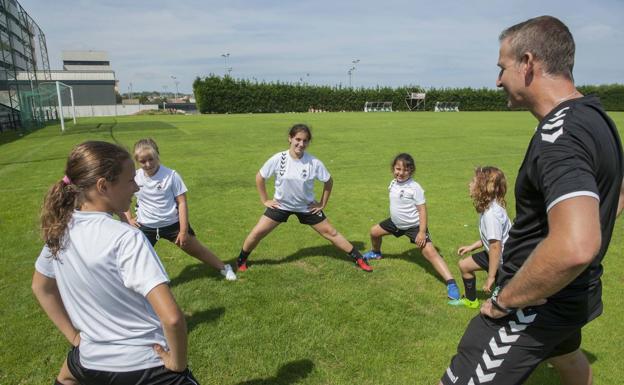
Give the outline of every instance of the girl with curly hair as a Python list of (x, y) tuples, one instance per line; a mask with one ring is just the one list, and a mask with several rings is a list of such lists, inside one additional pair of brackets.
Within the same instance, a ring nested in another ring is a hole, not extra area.
[(504, 244), (507, 239), (511, 224), (505, 208), (506, 206), (505, 197), (507, 186), (504, 173), (495, 166), (477, 167), (474, 176), (469, 185), (469, 191), (475, 208), (479, 215), (479, 225), (480, 239), (472, 244), (459, 247), (458, 254), (462, 256), (483, 246), (484, 250), (461, 259), (459, 265), (465, 289), (465, 296), (458, 300), (449, 302), (449, 304), (464, 306), (470, 308), (479, 308), (479, 302), (476, 297), (476, 280), (475, 271), (487, 271), (488, 275), (483, 288), (485, 292), (490, 293), (494, 284), (498, 267), (502, 262), (502, 255)]

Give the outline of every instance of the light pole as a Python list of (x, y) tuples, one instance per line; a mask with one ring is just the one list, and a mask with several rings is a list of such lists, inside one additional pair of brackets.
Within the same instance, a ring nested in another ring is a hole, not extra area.
[(178, 98), (179, 89), (178, 91), (179, 82), (175, 76), (171, 76), (171, 79), (173, 79), (175, 86), (176, 90), (175, 95), (175, 99), (179, 99)]
[(349, 88), (353, 87), (352, 86), (352, 75), (354, 70), (356, 69), (354, 65), (353, 67), (350, 68), (347, 73), (348, 73), (349, 79)]
[(129, 99), (132, 99), (133, 97), (132, 83), (130, 81), (129, 86)]
[(360, 61), (360, 59), (356, 59), (352, 60), (352, 62), (353, 65), (352, 68), (351, 67), (349, 75), (350, 76), (349, 83), (350, 88), (352, 84), (352, 73), (356, 70), (356, 66)]
[(230, 55), (230, 53), (225, 53), (220, 55), (224, 58), (224, 67), (226, 71), (229, 75), (229, 72), (231, 72), (231, 66), (229, 69), (228, 64), (228, 59)]

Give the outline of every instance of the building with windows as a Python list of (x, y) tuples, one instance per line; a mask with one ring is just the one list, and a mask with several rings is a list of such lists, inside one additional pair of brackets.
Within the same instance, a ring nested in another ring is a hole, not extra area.
[(51, 81), (51, 77), (45, 35), (37, 24), (20, 4), (15, 0), (0, 0), (0, 130), (22, 127), (27, 128), (40, 126), (47, 120), (56, 118), (56, 110), (54, 102), (49, 95), (42, 95), (39, 91), (39, 83)]

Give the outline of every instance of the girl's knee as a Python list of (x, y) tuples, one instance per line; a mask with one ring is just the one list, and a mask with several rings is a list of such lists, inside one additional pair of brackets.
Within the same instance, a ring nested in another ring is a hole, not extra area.
[(377, 224), (372, 227), (371, 226), (370, 233), (369, 231), (371, 237), (377, 238), (381, 238), (385, 233), (383, 229)]
[(428, 258), (432, 257), (436, 252), (436, 251), (431, 242), (426, 242), (424, 246), (421, 247), (417, 245), (417, 246), (421, 251), (423, 255), (424, 256)]
[(328, 228), (323, 229), (321, 233), (325, 238), (330, 239), (335, 238), (338, 234), (337, 230), (336, 229), (332, 227), (328, 227)]
[(470, 272), (467, 266), (466, 267), (466, 262), (465, 258), (458, 261), (458, 265), (459, 269), (462, 274), (465, 274)]

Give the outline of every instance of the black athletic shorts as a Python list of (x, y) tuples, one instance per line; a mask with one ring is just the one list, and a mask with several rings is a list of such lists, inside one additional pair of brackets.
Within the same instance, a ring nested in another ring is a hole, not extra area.
[(301, 224), (311, 225), (315, 225), (322, 222), (327, 218), (322, 210), (315, 214), (308, 212), (296, 212), (279, 209), (267, 208), (264, 213), (264, 215), (273, 220), (279, 222), (287, 222), (290, 215), (296, 215), (298, 219)]
[(84, 368), (80, 363), (79, 348), (75, 347), (68, 353), (67, 360), (67, 364), (71, 373), (79, 383), (85, 384), (120, 385), (160, 385), (164, 384), (173, 385), (198, 385), (199, 383), (194, 377), (188, 368), (182, 372), (173, 372), (162, 366), (126, 372), (109, 372)]
[[(414, 243), (420, 229), (419, 226), (412, 227), (405, 230), (398, 229), (394, 223), (392, 222), (391, 218), (387, 218), (387, 219), (379, 223), (379, 226), (384, 230), (392, 234), (396, 237), (401, 237), (399, 236), (406, 235), (410, 239), (411, 243)], [(426, 242), (432, 242), (428, 229), (426, 229)]]
[[(180, 230), (180, 226), (179, 222), (174, 223), (174, 224), (158, 228), (154, 228), (150, 227), (140, 224), (139, 228), (145, 235), (151, 244), (153, 247), (159, 239), (162, 238), (169, 240), (171, 242), (175, 242)], [(195, 234), (190, 224), (188, 226), (188, 234), (194, 236)]]
[(489, 271), (489, 254), (487, 251), (483, 250), (483, 251), (473, 254), (471, 256), (474, 262), (485, 271)]
[(580, 347), (582, 323), (573, 324), (567, 320), (561, 319), (560, 314), (565, 312), (567, 308), (565, 304), (546, 303), (545, 305), (519, 310), (515, 314), (498, 319), (493, 319), (480, 314), (470, 322), (457, 348), (457, 352), (443, 376), (441, 381), (445, 385), (468, 385), (472, 384), (503, 385), (523, 384), (539, 363), (550, 358), (574, 352)]

